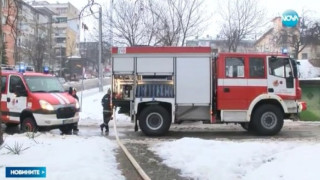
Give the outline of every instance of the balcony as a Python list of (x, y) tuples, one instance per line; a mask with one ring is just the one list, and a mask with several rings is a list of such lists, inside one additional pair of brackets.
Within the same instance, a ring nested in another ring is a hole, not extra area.
[(61, 37), (62, 38), (66, 38), (66, 33), (54, 33), (54, 37), (57, 38)]

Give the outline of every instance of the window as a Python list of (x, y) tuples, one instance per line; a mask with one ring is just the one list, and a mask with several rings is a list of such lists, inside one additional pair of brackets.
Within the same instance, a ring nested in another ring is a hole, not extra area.
[(56, 43), (65, 43), (66, 42), (66, 38), (62, 37), (64, 38), (58, 37), (60, 38), (56, 38)]
[(6, 86), (7, 78), (6, 76), (2, 76), (1, 79), (1, 93), (4, 93), (5, 91)]
[(57, 28), (55, 29), (56, 35), (65, 34), (66, 32), (65, 28)]
[(264, 63), (264, 59), (262, 58), (249, 58), (249, 67), (250, 71), (249, 69), (250, 78), (263, 78), (265, 74), (264, 75), (265, 70)]
[(271, 72), (268, 72), (272, 75), (280, 77), (288, 77), (292, 76), (291, 65), (290, 67), (289, 59), (287, 58), (280, 58), (273, 57), (269, 58), (269, 67), (270, 67), (269, 71)]
[(244, 77), (244, 59), (242, 58), (226, 58), (225, 72), (226, 77)]
[(2, 33), (3, 42), (6, 42), (6, 37), (4, 33)]
[(8, 7), (7, 6), (7, 0), (2, 0), (3, 9), (4, 8)]
[(308, 53), (302, 53), (302, 59), (308, 59)]
[(26, 83), (29, 88), (32, 92), (63, 92), (64, 90), (58, 78), (54, 77), (49, 77), (51, 76), (46, 77), (40, 76), (25, 76)]
[(7, 17), (3, 15), (2, 18), (2, 24), (6, 24), (6, 19)]
[(23, 83), (23, 82), (20, 77), (16, 76), (11, 76), (10, 79), (10, 84), (9, 88), (10, 86), (9, 90), (10, 88), (10, 93), (15, 93), (17, 88), (21, 88), (25, 89), (25, 87)]
[(59, 14), (63, 14), (67, 13), (67, 10), (69, 9), (65, 8), (57, 8), (57, 13)]
[(67, 21), (67, 17), (60, 17), (56, 18), (56, 23), (66, 23)]

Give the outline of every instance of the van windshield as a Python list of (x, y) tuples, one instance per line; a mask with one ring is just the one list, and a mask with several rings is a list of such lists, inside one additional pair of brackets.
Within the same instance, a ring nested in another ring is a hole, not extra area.
[(31, 92), (46, 92), (44, 93), (51, 92), (64, 92), (64, 89), (60, 82), (56, 77), (46, 76), (24, 76), (26, 82)]

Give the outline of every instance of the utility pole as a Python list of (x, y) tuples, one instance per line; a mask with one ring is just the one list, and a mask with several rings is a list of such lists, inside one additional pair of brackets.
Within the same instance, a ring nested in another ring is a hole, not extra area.
[[(79, 14), (79, 18), (81, 18), (82, 15), (86, 8), (90, 7), (91, 8), (92, 6), (97, 5), (99, 6), (99, 39), (98, 50), (99, 48), (98, 71), (98, 80), (99, 92), (101, 92), (103, 91), (102, 82), (102, 49), (102, 6), (98, 3), (93, 2), (95, 1), (89, 1), (87, 5), (81, 10)], [(94, 15), (94, 14), (90, 8), (91, 11), (91, 14)]]
[(99, 10), (99, 52), (98, 73), (99, 88), (99, 92), (102, 92), (103, 91), (102, 82), (102, 8), (100, 5)]
[(110, 25), (109, 34), (110, 32), (109, 36), (110, 40), (109, 38), (110, 48), (110, 52), (111, 52), (113, 44), (113, 0), (111, 0), (110, 3)]
[(62, 45), (60, 45), (60, 65), (59, 74), (61, 78), (62, 76)]

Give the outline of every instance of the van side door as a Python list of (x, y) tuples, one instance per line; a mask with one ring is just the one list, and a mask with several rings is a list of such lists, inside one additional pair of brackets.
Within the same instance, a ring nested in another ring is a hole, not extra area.
[(20, 121), (20, 115), (23, 110), (26, 109), (27, 105), (27, 96), (19, 96), (17, 92), (20, 91), (26, 91), (26, 88), (20, 76), (14, 75), (10, 75), (9, 78), (9, 83), (7, 97), (7, 106), (9, 110), (9, 117), (10, 121)]
[(1, 120), (4, 122), (8, 122), (9, 120), (9, 111), (7, 105), (7, 85), (8, 79), (7, 81), (7, 76), (1, 76), (1, 112), (2, 110), (1, 116)]

